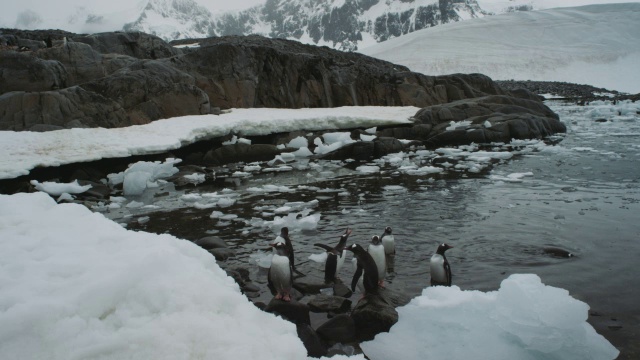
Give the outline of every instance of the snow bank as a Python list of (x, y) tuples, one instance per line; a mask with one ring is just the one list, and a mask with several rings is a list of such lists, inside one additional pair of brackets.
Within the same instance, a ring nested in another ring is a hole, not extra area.
[(247, 359), (306, 358), (306, 350), (298, 338), (293, 324), (259, 310), (240, 292), (236, 283), (221, 270), (211, 255), (192, 243), (172, 236), (129, 231), (80, 205), (72, 204), (58, 205), (45, 193), (0, 195), (0, 294), (0, 355), (8, 359)]
[(613, 359), (620, 353), (587, 323), (588, 305), (571, 297), (566, 290), (544, 285), (538, 276), (530, 274), (511, 275), (502, 282), (500, 289), (494, 292), (464, 291), (457, 287), (429, 287), (407, 305), (398, 309), (399, 321), (388, 333), (380, 333), (374, 340), (361, 344), (363, 351), (371, 360), (399, 358), (400, 353), (402, 359), (473, 359), (479, 357), (485, 359), (560, 359), (564, 360), (603, 359)]

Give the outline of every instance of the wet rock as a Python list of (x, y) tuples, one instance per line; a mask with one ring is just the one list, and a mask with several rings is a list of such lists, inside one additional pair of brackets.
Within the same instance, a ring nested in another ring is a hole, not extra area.
[(544, 253), (553, 257), (564, 258), (569, 258), (574, 257), (574, 254), (567, 250), (555, 247), (545, 247), (543, 250)]
[(224, 248), (228, 248), (228, 246), (226, 242), (221, 238), (216, 236), (208, 236), (199, 239), (195, 241), (196, 244), (206, 249)]
[(310, 310), (314, 312), (337, 312), (335, 313), (345, 312), (349, 310), (351, 306), (351, 301), (343, 297), (326, 295), (322, 294), (318, 294), (313, 297), (308, 303)]
[(371, 159), (374, 155), (374, 151), (375, 147), (374, 142), (368, 141), (359, 141), (354, 143), (348, 144), (327, 154), (324, 154), (318, 158), (329, 160), (341, 160), (346, 159), (363, 160), (367, 160)]
[(278, 149), (275, 145), (265, 144), (257, 144), (235, 143), (237, 144), (227, 145), (211, 150), (204, 155), (203, 162), (210, 165), (219, 165), (238, 162), (251, 162), (272, 160), (275, 156), (280, 154), (284, 150)]
[(359, 301), (352, 311), (351, 315), (354, 321), (356, 329), (356, 336), (361, 341), (374, 339), (375, 335), (381, 332), (388, 332), (392, 325), (398, 321), (398, 314), (394, 307), (404, 305), (410, 301), (409, 296), (384, 288), (380, 288), (377, 294), (368, 294)]
[(313, 276), (309, 275), (301, 278), (294, 279), (293, 286), (296, 289), (305, 294), (319, 294), (322, 289), (332, 288), (333, 284), (329, 284), (325, 283), (323, 279)]
[(318, 327), (316, 331), (321, 338), (331, 343), (336, 342), (347, 343), (355, 340), (356, 333), (355, 322), (351, 316), (345, 314), (341, 314), (330, 319)]
[(381, 157), (388, 154), (392, 153), (396, 153), (401, 151), (404, 149), (404, 145), (399, 140), (395, 138), (383, 137), (377, 137), (374, 141), (374, 155), (377, 157)]
[(310, 325), (310, 321), (309, 308), (307, 305), (300, 303), (294, 300), (287, 302), (273, 298), (269, 303), (264, 310), (268, 312), (273, 313), (280, 316), (289, 321), (295, 324), (303, 324)]
[(235, 251), (231, 249), (225, 248), (216, 248), (212, 249), (207, 250), (215, 257), (217, 261), (223, 261), (235, 256)]
[(304, 345), (307, 350), (308, 356), (317, 358), (325, 356), (328, 354), (327, 348), (322, 340), (310, 325), (304, 324), (297, 324), (296, 327), (298, 336)]
[(111, 190), (108, 186), (101, 183), (97, 183), (92, 181), (84, 180), (78, 180), (78, 184), (82, 186), (91, 185), (91, 188), (84, 192), (78, 195), (84, 198), (106, 199), (111, 195)]
[(349, 298), (352, 296), (353, 292), (347, 286), (342, 283), (335, 283), (333, 287), (333, 292), (334, 296), (344, 297), (345, 298)]

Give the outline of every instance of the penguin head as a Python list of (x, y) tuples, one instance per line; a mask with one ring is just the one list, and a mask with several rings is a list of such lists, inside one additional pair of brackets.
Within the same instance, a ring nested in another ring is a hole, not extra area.
[(381, 240), (380, 240), (379, 236), (375, 235), (373, 237), (372, 235), (371, 242), (373, 245), (377, 245), (381, 244)]
[(276, 253), (279, 255), (288, 257), (288, 250), (285, 244), (286, 243), (284, 243), (280, 241), (269, 245), (276, 249)]
[(439, 245), (437, 250), (437, 254), (443, 255), (444, 254), (446, 250), (453, 248), (454, 247), (445, 243), (443, 243)]
[(392, 228), (389, 226), (387, 226), (384, 231), (385, 234), (387, 235), (391, 235), (392, 233)]
[(346, 244), (348, 238), (352, 231), (351, 229), (347, 228), (344, 233), (345, 234), (342, 234), (340, 238), (338, 247), (344, 247)]
[(365, 250), (358, 244), (352, 244), (345, 249), (351, 251), (354, 253), (364, 252), (363, 251)]
[(280, 236), (281, 235), (283, 237), (289, 236), (288, 235), (289, 232), (288, 227), (285, 227), (281, 228)]

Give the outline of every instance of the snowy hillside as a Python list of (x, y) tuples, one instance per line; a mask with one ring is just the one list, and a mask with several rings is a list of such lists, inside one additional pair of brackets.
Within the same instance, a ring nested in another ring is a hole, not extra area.
[(597, 5), (513, 13), (473, 20), (426, 29), (361, 50), (364, 54), (407, 66), (414, 71), (430, 75), (458, 73), (483, 73), (496, 80), (542, 80), (563, 81), (584, 84), (632, 93), (640, 93), (640, 3)]

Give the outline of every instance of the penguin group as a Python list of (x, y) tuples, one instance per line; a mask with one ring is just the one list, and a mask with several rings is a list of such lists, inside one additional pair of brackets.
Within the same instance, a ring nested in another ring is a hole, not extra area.
[[(324, 249), (328, 255), (325, 264), (325, 282), (333, 282), (339, 279), (338, 275), (344, 263), (347, 251), (353, 252), (355, 271), (351, 283), (351, 290), (355, 292), (356, 286), (362, 286), (364, 295), (377, 293), (379, 288), (383, 288), (389, 260), (393, 260), (396, 253), (394, 236), (391, 227), (387, 226), (381, 236), (373, 235), (367, 249), (356, 243), (346, 245), (352, 230), (348, 228), (340, 236), (337, 245), (333, 246), (317, 243), (313, 245)], [(269, 286), (275, 294), (275, 298), (285, 301), (291, 301), (291, 291), (293, 284), (293, 274), (295, 267), (293, 246), (287, 227), (283, 227), (280, 233), (270, 245), (274, 248), (274, 253), (268, 275)], [(442, 242), (430, 259), (431, 286), (451, 286), (452, 282), (451, 268), (444, 252), (454, 247)]]

